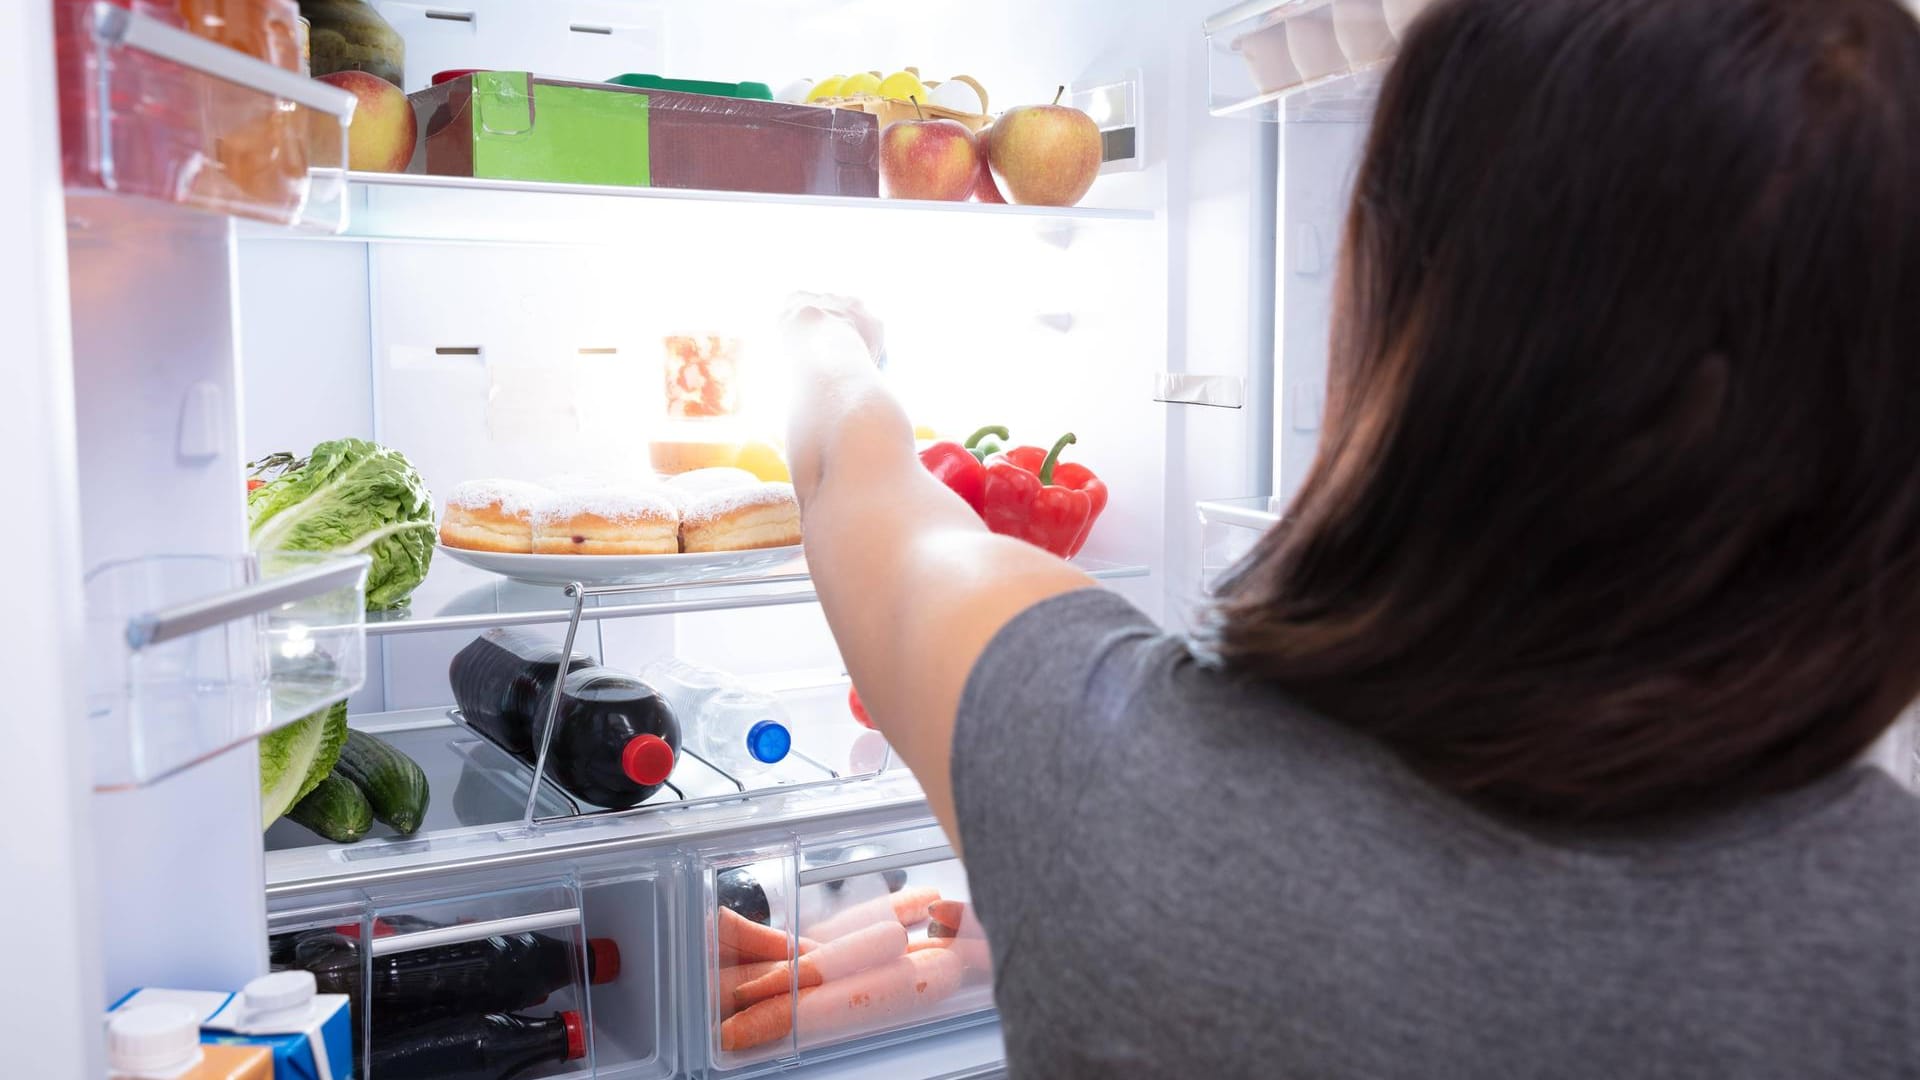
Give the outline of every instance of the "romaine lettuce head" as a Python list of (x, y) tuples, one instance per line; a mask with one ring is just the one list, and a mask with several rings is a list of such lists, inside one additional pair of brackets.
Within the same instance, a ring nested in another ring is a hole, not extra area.
[(269, 826), (320, 783), (336, 764), (347, 733), (347, 708), (344, 701), (299, 719), (262, 737), (259, 746), (261, 789), (262, 828)]
[(427, 574), (435, 539), (433, 501), (419, 474), (401, 454), (366, 440), (343, 439), (321, 443), (303, 463), (248, 493), (249, 526), (254, 549), (368, 553), (372, 560), (367, 583), (367, 609), (382, 610), (401, 605)]

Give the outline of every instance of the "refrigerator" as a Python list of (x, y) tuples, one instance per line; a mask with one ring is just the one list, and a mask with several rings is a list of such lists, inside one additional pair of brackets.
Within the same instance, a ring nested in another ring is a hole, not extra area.
[[(598, 591), (515, 583), (439, 552), (406, 606), (362, 614), (367, 559), (347, 552), (287, 561), (251, 552), (245, 495), (251, 462), (351, 437), (405, 453), (436, 498), (470, 478), (594, 473), (646, 460), (667, 340), (743, 341), (765, 371), (773, 318), (792, 289), (857, 294), (887, 321), (889, 378), (916, 424), (948, 436), (996, 423), (1043, 447), (1065, 432), (1113, 492), (1079, 562), (1170, 628), (1187, 624), (1219, 571), (1268, 525), (1310, 459), (1324, 390), (1326, 324), (1343, 201), (1379, 77), (1417, 4), (1402, 0), (1110, 3), (617, 0), (372, 0), (406, 44), (406, 91), (449, 69), (493, 69), (593, 81), (628, 72), (771, 84), (875, 68), (978, 80), (990, 113), (1063, 95), (1102, 128), (1102, 172), (1079, 206), (1053, 208), (440, 176), (342, 170), (348, 97), (188, 36), (141, 9), (37, 1), (0, 7), (0, 79), (23, 116), (0, 176), (0, 307), (14, 331), (13, 422), (1, 428), (20, 522), (1, 542), (15, 573), (5, 655), (14, 708), (5, 771), (17, 818), (2, 840), (12, 938), (1, 1000), (12, 1076), (104, 1076), (104, 1012), (138, 987), (237, 990), (313, 934), (344, 939), (361, 964), (354, 1023), (363, 1069), (382, 1024), (379, 973), (443, 949), (524, 933), (561, 943), (568, 962), (529, 1015), (575, 1017), (578, 1045), (529, 1075), (605, 1077), (989, 1077), (1004, 1071), (990, 972), (974, 960), (938, 1000), (855, 1020), (807, 1015), (791, 993), (770, 1037), (731, 1036), (725, 972), (744, 958), (727, 906), (746, 877), (785, 956), (847, 912), (916, 895), (965, 901), (966, 878), (910, 775), (848, 712), (848, 681), (803, 569), (789, 564), (709, 583)], [(683, 754), (660, 794), (627, 811), (585, 805), (450, 716), (449, 660), (484, 631), (511, 626), (628, 671), (669, 655), (722, 669), (783, 703), (794, 751), (768, 773), (739, 777)], [(283, 818), (261, 833), (260, 736), (342, 694), (354, 729), (380, 736), (421, 765), (432, 792), (422, 829), (335, 844)], [(296, 124), (314, 158), (294, 189), (166, 170), (159, 130), (184, 123), (217, 157)], [(59, 91), (55, 39), (91, 58), (84, 84)], [(203, 107), (189, 116), (141, 107), (182, 84)], [(93, 155), (62, 180), (62, 132)], [(937, 935), (922, 910), (908, 919), (915, 942)], [(327, 657), (318, 687), (294, 663)]]

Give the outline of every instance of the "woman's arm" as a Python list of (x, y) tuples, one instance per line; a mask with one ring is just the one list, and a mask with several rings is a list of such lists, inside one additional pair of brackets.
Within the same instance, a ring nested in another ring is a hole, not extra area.
[(1092, 579), (1034, 545), (989, 533), (970, 507), (921, 467), (908, 418), (883, 385), (872, 359), (879, 350), (880, 326), (854, 302), (823, 298), (795, 310), (786, 320), (797, 389), (789, 435), (790, 463), (802, 510), (806, 555), (823, 608), (855, 685), (875, 722), (924, 787), (933, 811), (959, 849), (949, 767), (957, 709), (969, 672), (995, 633), (1017, 614), (1043, 598), (1089, 586)]

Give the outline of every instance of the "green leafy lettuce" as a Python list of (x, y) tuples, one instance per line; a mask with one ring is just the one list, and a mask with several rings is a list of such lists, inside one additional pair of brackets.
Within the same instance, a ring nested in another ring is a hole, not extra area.
[(262, 737), (259, 746), (263, 827), (269, 826), (316, 787), (334, 768), (347, 737), (347, 704), (343, 701), (293, 722)]
[(435, 539), (432, 498), (419, 474), (401, 454), (366, 440), (342, 439), (321, 443), (304, 461), (294, 462), (282, 474), (248, 493), (249, 528), (254, 549), (368, 553), (372, 560), (367, 585), (367, 609), (380, 610), (401, 606), (427, 574)]

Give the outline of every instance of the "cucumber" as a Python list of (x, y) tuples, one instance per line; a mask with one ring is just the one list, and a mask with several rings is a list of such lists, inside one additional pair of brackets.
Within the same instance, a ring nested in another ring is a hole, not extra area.
[(428, 781), (422, 769), (409, 757), (378, 737), (350, 729), (336, 765), (337, 772), (351, 779), (365, 795), (375, 817), (403, 836), (418, 831), (425, 817), (429, 801)]
[(364, 837), (372, 825), (374, 815), (368, 800), (357, 785), (338, 770), (329, 774), (307, 795), (294, 805), (286, 816), (333, 842), (352, 843)]

